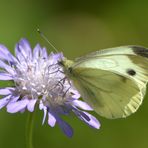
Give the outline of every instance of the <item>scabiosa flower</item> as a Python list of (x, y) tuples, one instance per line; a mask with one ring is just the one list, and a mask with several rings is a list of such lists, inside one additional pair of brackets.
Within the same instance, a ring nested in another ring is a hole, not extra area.
[(57, 123), (65, 134), (70, 138), (73, 134), (73, 130), (69, 124), (62, 120), (61, 115), (68, 115), (71, 111), (79, 118), (90, 126), (99, 129), (100, 125), (97, 119), (86, 111), (92, 111), (92, 108), (87, 104), (79, 99), (80, 95), (77, 90), (73, 86), (71, 81), (67, 79), (64, 73), (62, 67), (57, 63), (64, 58), (61, 52), (56, 54), (52, 53), (48, 55), (46, 49), (47, 48), (41, 48), (38, 43), (33, 50), (33, 52), (31, 48), (29, 42), (25, 39), (21, 39), (19, 43), (15, 46), (15, 55), (14, 57), (4, 45), (0, 45), (0, 80), (7, 81), (12, 81), (15, 86), (11, 87), (0, 88), (0, 95), (4, 97), (0, 101), (0, 109), (6, 106), (8, 113), (24, 112), (26, 110), (33, 112), (36, 106), (38, 106), (40, 110), (44, 110), (44, 115), (42, 123), (44, 123), (48, 115), (48, 123), (52, 128)]

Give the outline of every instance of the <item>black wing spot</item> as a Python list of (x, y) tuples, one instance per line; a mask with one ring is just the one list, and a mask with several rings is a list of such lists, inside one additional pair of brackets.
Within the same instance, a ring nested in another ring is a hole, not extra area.
[(143, 47), (137, 46), (132, 46), (133, 52), (138, 55), (148, 58), (148, 49)]
[(132, 76), (136, 75), (136, 71), (132, 69), (128, 69), (127, 72), (130, 76)]

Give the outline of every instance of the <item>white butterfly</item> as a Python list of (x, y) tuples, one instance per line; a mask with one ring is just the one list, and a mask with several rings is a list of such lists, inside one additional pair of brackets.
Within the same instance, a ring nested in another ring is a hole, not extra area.
[(123, 118), (128, 116), (135, 112), (139, 107), (141, 105), (146, 92), (146, 85), (148, 81), (148, 49), (143, 47), (135, 46), (124, 46), (122, 47), (112, 48), (98, 51), (79, 58), (74, 61), (72, 61), (65, 59), (60, 62), (68, 78), (72, 80), (74, 85), (77, 89), (81, 95), (84, 100), (101, 116), (112, 119), (115, 118)]

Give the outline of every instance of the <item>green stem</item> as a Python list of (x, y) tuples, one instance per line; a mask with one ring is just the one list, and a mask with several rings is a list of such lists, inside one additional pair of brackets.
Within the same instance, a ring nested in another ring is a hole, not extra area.
[(26, 148), (33, 148), (33, 126), (35, 113), (36, 111), (35, 112), (36, 109), (35, 107), (35, 110), (32, 112), (28, 112), (28, 117), (26, 125)]

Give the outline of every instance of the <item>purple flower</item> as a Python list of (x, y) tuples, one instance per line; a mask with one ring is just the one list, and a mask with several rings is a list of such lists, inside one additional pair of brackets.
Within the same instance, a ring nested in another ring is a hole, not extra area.
[(21, 39), (19, 43), (15, 46), (15, 55), (14, 57), (4, 45), (0, 45), (0, 80), (9, 81), (13, 81), (14, 84), (13, 87), (6, 87), (0, 89), (0, 95), (4, 97), (0, 101), (0, 109), (6, 106), (8, 113), (24, 112), (27, 108), (28, 111), (33, 112), (36, 104), (39, 108), (39, 109), (44, 111), (44, 115), (42, 125), (45, 121), (48, 115), (48, 123), (52, 128), (57, 123), (64, 133), (70, 138), (73, 134), (73, 130), (69, 124), (62, 120), (61, 115), (67, 115), (72, 112), (80, 119), (86, 123), (91, 127), (99, 129), (100, 124), (96, 118), (90, 114), (85, 111), (92, 111), (91, 107), (83, 101), (79, 100), (80, 96), (77, 90), (75, 89), (70, 80), (68, 80), (64, 74), (62, 67), (57, 63), (64, 58), (62, 53), (55, 54), (51, 53), (49, 56), (47, 53), (46, 48), (41, 48), (38, 43), (33, 50), (33, 52), (31, 48), (29, 42), (25, 39)]

